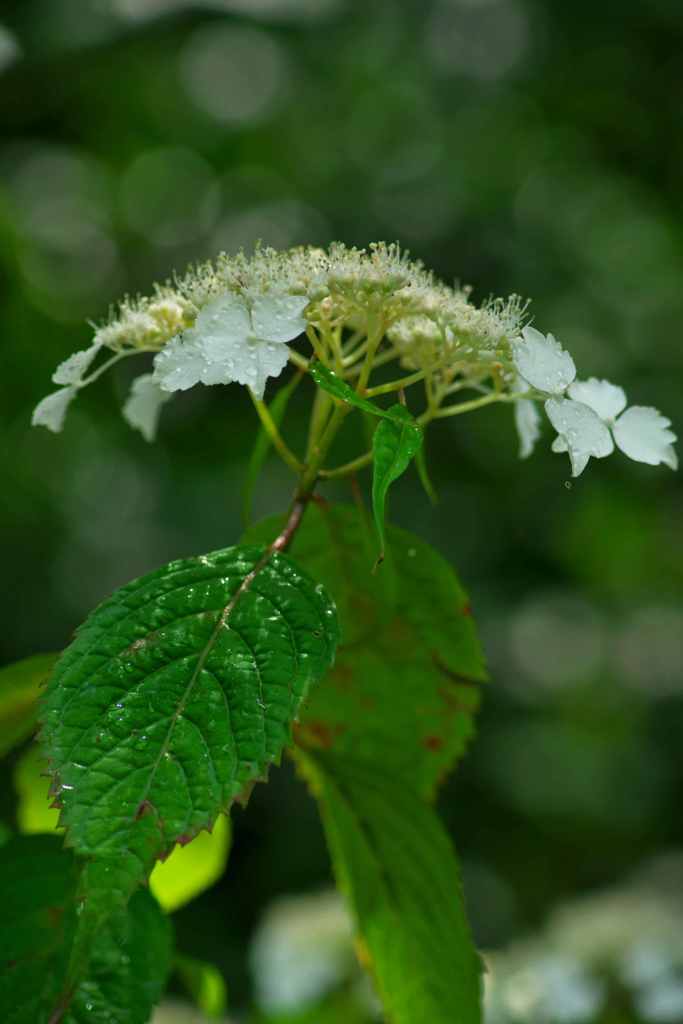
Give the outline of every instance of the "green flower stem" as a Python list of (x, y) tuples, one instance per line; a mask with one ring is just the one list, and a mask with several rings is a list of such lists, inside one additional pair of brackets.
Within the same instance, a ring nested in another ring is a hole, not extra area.
[(372, 371), (379, 362), (374, 359), (384, 334), (384, 323), (381, 318), (377, 319), (375, 315), (369, 315), (368, 320), (368, 344), (364, 362), (360, 372), (356, 388), (358, 394), (364, 395), (367, 384)]
[(88, 376), (82, 379), (75, 387), (81, 388), (91, 384), (113, 366), (125, 358), (145, 352), (158, 352), (159, 348), (147, 347), (139, 347), (141, 348), (120, 351), (100, 365), (95, 371)]
[(365, 391), (365, 394), (368, 398), (397, 391), (409, 386), (422, 380), (425, 378), (425, 371), (420, 371), (403, 378), (389, 382), (385, 384), (370, 388)]
[[(372, 368), (374, 369), (384, 364), (393, 360), (399, 356), (398, 351), (393, 347), (382, 352), (373, 359)], [(345, 375), (346, 380), (347, 379), (357, 376), (361, 373), (362, 367), (357, 365), (351, 368)]]
[[(348, 354), (343, 357), (343, 364), (345, 369), (357, 364), (366, 354), (368, 346), (368, 339), (365, 337), (361, 344), (358, 344), (356, 348)], [(360, 367), (356, 367), (357, 372), (360, 372)]]
[(306, 336), (310, 342), (316, 356), (320, 361), (327, 365), (328, 361), (326, 349), (313, 326), (309, 324), (306, 330)]
[(350, 406), (341, 403), (336, 405), (333, 412), (322, 431), (314, 438), (307, 459), (307, 464), (302, 470), (297, 491), (297, 498), (304, 501), (308, 499), (317, 479), (320, 474), (320, 469), (332, 443), (348, 414), (351, 410)]
[(443, 396), (450, 395), (465, 390), (474, 390), (487, 395), (491, 392), (483, 385), (466, 380), (461, 380), (445, 388), (442, 393)]
[(356, 330), (344, 343), (342, 347), (344, 366), (349, 366), (361, 358), (366, 349), (366, 338), (365, 331), (361, 330)]
[(334, 358), (334, 367), (337, 374), (342, 375), (344, 367), (343, 364), (343, 352), (341, 342), (341, 327), (337, 326), (330, 329), (327, 334), (327, 338)]
[(434, 410), (427, 410), (417, 421), (424, 424), (435, 418), (446, 418), (466, 413), (496, 402), (509, 402), (529, 397), (527, 393), (517, 393), (509, 394), (496, 392), (488, 394), (481, 398)]
[(319, 438), (321, 436), (327, 422), (333, 405), (332, 397), (326, 392), (317, 387), (315, 395), (313, 407), (310, 418), (306, 455), (306, 462), (310, 461)]
[(304, 466), (289, 448), (282, 437), (267, 407), (264, 402), (256, 398), (252, 391), (248, 389), (256, 412), (273, 445), (286, 464), (298, 475), (304, 471)]
[(300, 369), (307, 371), (309, 366), (309, 361), (299, 353), (289, 348), (289, 361), (291, 362)]
[[(424, 427), (433, 419), (450, 417), (475, 410), (497, 402), (511, 402), (521, 399), (535, 400), (543, 397), (534, 392), (528, 392), (507, 394), (498, 392), (487, 394), (481, 398), (445, 408), (440, 408), (436, 405), (432, 405), (418, 418), (418, 422)], [(335, 479), (349, 476), (366, 467), (372, 463), (373, 455), (371, 450), (342, 465), (328, 469), (318, 469), (316, 476), (325, 479)], [(327, 430), (323, 435), (324, 445), (318, 444), (318, 450), (329, 449), (329, 445), (340, 424), (338, 424), (331, 436), (327, 438)], [(370, 389), (365, 393), (369, 396), (380, 393), (379, 389)], [(394, 382), (397, 386), (394, 390), (408, 382), (408, 378), (402, 382)], [(323, 459), (326, 452), (322, 452)]]
[(319, 476), (326, 479), (342, 477), (350, 475), (362, 469), (371, 464), (373, 457), (372, 451), (370, 451), (338, 467), (329, 470), (321, 469), (319, 472)]

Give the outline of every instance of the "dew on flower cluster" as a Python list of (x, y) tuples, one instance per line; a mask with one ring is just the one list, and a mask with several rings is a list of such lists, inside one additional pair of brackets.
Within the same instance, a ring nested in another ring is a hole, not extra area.
[[(556, 432), (551, 451), (568, 454), (574, 478), (582, 473), (591, 458), (606, 458), (616, 447), (630, 458), (651, 465), (678, 467), (670, 421), (653, 407), (629, 406), (622, 389), (606, 380), (578, 380), (574, 359), (551, 332), (546, 334), (528, 322), (528, 303), (517, 296), (488, 299), (478, 307), (471, 301), (471, 288), (447, 285), (394, 244), (376, 243), (363, 250), (332, 243), (327, 250), (306, 246), (282, 251), (257, 246), (253, 253), (221, 254), (213, 261), (191, 267), (184, 275), (157, 286), (149, 297), (125, 298), (106, 323), (96, 329), (91, 347), (70, 356), (57, 369), (52, 380), (63, 387), (44, 398), (34, 410), (33, 422), (56, 432), (62, 429), (68, 409), (81, 388), (96, 379), (109, 363), (146, 351), (154, 354), (153, 372), (137, 377), (123, 408), (123, 417), (149, 441), (154, 440), (161, 411), (173, 394), (198, 385), (242, 384), (260, 403), (269, 380), (278, 379), (290, 361), (305, 371), (313, 360), (325, 363), (328, 372), (354, 381), (359, 355), (369, 360), (363, 383), (372, 371), (374, 361), (394, 362), (411, 374), (406, 382), (423, 384), (426, 406), (420, 422), (457, 414), (495, 401), (512, 404), (522, 459), (530, 456), (541, 435), (540, 404)], [(455, 396), (462, 390), (474, 391), (480, 399), (461, 403)]]

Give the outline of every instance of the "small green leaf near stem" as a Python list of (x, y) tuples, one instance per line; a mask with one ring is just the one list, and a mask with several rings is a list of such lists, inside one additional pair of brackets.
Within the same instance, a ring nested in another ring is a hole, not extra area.
[(373, 512), (380, 544), (380, 549), (376, 565), (383, 561), (385, 554), (385, 506), (387, 493), (391, 484), (403, 474), (421, 446), (423, 438), (422, 431), (404, 405), (396, 405), (390, 410), (394, 417), (381, 420), (373, 437), (373, 454), (374, 468), (372, 492)]

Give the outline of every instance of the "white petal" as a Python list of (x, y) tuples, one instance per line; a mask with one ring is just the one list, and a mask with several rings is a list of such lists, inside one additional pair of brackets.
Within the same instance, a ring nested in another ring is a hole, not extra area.
[(235, 295), (228, 295), (212, 300), (202, 309), (197, 318), (194, 328), (196, 335), (203, 342), (213, 343), (220, 346), (235, 340), (242, 340), (253, 332), (248, 310), (244, 301)]
[(56, 433), (61, 432), (68, 407), (78, 391), (75, 387), (71, 386), (60, 389), (47, 396), (35, 407), (32, 417), (32, 425), (41, 425)]
[(577, 477), (582, 473), (588, 463), (590, 457), (589, 453), (573, 451), (568, 448), (572, 469), (572, 476)]
[[(201, 332), (199, 343), (204, 359), (204, 366), (200, 378), (203, 383), (209, 385), (235, 382), (248, 386), (260, 399), (263, 395), (267, 378), (281, 373), (288, 360), (288, 349), (279, 342), (296, 337), (306, 323), (299, 318), (292, 320), (292, 314), (297, 314), (308, 300), (297, 296), (276, 297), (256, 299), (250, 320), (244, 306), (236, 307), (233, 299), (225, 307), (218, 304), (208, 332), (197, 320), (196, 332)], [(256, 323), (267, 328), (270, 335), (279, 333), (278, 338), (256, 336)], [(259, 311), (267, 315), (257, 316)], [(289, 300), (296, 300), (294, 306)]]
[(226, 384), (238, 379), (235, 375), (235, 369), (239, 370), (249, 349), (249, 339), (253, 331), (250, 316), (244, 301), (234, 296), (228, 296), (212, 301), (202, 312), (198, 318), (194, 330), (203, 359), (203, 365), (200, 377), (201, 382), (207, 385)]
[(100, 342), (96, 342), (88, 348), (74, 353), (61, 363), (56, 369), (51, 380), (56, 384), (67, 385), (78, 383), (87, 369), (90, 365), (102, 346)]
[[(550, 420), (565, 444), (571, 460), (573, 476), (577, 476), (582, 472), (591, 456), (599, 458), (605, 457), (613, 451), (614, 445), (608, 428), (590, 407), (574, 400), (553, 398), (545, 402), (545, 410)], [(556, 441), (552, 450), (560, 450)]]
[(154, 358), (154, 379), (161, 389), (168, 392), (189, 389), (201, 380), (201, 376), (205, 366), (204, 356), (196, 338), (194, 329), (185, 332), (183, 336), (174, 337)]
[(532, 452), (540, 433), (540, 416), (535, 403), (528, 400), (518, 400), (514, 406), (515, 422), (520, 442), (520, 449), (519, 454), (522, 459), (527, 458)]
[(522, 336), (512, 341), (513, 360), (520, 375), (528, 384), (540, 391), (550, 394), (561, 394), (574, 379), (577, 372), (572, 358), (560, 345), (551, 334), (545, 336), (532, 327), (527, 326), (523, 329)]
[(551, 450), (556, 453), (564, 453), (569, 451), (565, 438), (560, 435), (559, 434), (554, 440), (551, 445)]
[(296, 338), (306, 329), (307, 323), (302, 314), (309, 302), (308, 296), (292, 295), (258, 297), (254, 302), (252, 310), (253, 333), (260, 338), (275, 342), (288, 342)]
[(139, 430), (145, 439), (150, 442), (154, 440), (161, 408), (172, 397), (168, 392), (161, 389), (154, 378), (154, 374), (144, 374), (134, 380), (130, 393), (123, 407), (122, 413), (127, 422), (135, 429)]
[(251, 338), (241, 345), (234, 347), (230, 359), (223, 364), (216, 364), (207, 367), (202, 377), (203, 384), (236, 382), (249, 387), (260, 400), (263, 396), (266, 382), (268, 377), (279, 375), (287, 364), (289, 351), (286, 346), (256, 338)]
[(608, 381), (590, 378), (586, 381), (574, 381), (569, 388), (568, 392), (571, 398), (592, 408), (600, 417), (604, 421), (613, 421), (626, 406), (626, 396), (622, 388), (612, 384)]
[[(236, 363), (233, 353), (227, 360), (224, 356), (221, 360), (209, 360), (203, 355), (203, 362), (199, 380), (203, 385), (223, 385), (231, 383), (235, 380), (233, 373)], [(248, 343), (243, 341), (242, 346)], [(239, 356), (237, 362), (239, 364)]]
[(619, 448), (632, 459), (651, 465), (665, 464), (675, 470), (679, 464), (673, 445), (677, 437), (669, 428), (672, 422), (662, 415), (655, 408), (634, 406), (626, 410), (614, 425), (614, 437)]

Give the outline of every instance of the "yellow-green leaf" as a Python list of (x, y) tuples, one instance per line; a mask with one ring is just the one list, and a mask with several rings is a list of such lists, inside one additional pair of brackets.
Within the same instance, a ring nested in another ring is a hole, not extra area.
[(182, 906), (213, 885), (223, 875), (227, 862), (231, 836), (230, 821), (226, 815), (220, 814), (216, 820), (212, 832), (202, 831), (189, 843), (183, 846), (177, 845), (166, 860), (157, 862), (150, 876), (150, 889), (163, 909), (170, 913)]
[[(163, 909), (172, 912), (188, 902), (215, 883), (223, 874), (227, 861), (230, 843), (230, 821), (225, 815), (218, 815), (212, 832), (202, 831), (189, 844), (176, 846), (166, 860), (156, 864), (150, 877), (150, 889)], [(18, 796), (17, 823), (19, 831), (24, 834), (51, 833), (58, 829), (59, 812), (50, 805), (45, 759), (35, 744), (23, 754), (14, 768), (14, 784)]]
[(0, 756), (4, 756), (11, 748), (28, 738), (36, 727), (37, 703), (43, 687), (58, 658), (58, 654), (38, 654), (8, 665), (0, 669)]
[(297, 755), (303, 771), (319, 801), (337, 881), (348, 902), (366, 953), (366, 960), (389, 1022), (401, 1024), (481, 1024), (480, 962), (473, 945), (465, 913), (458, 866), (453, 847), (434, 810), (410, 788), (364, 757), (339, 757), (324, 751)]

